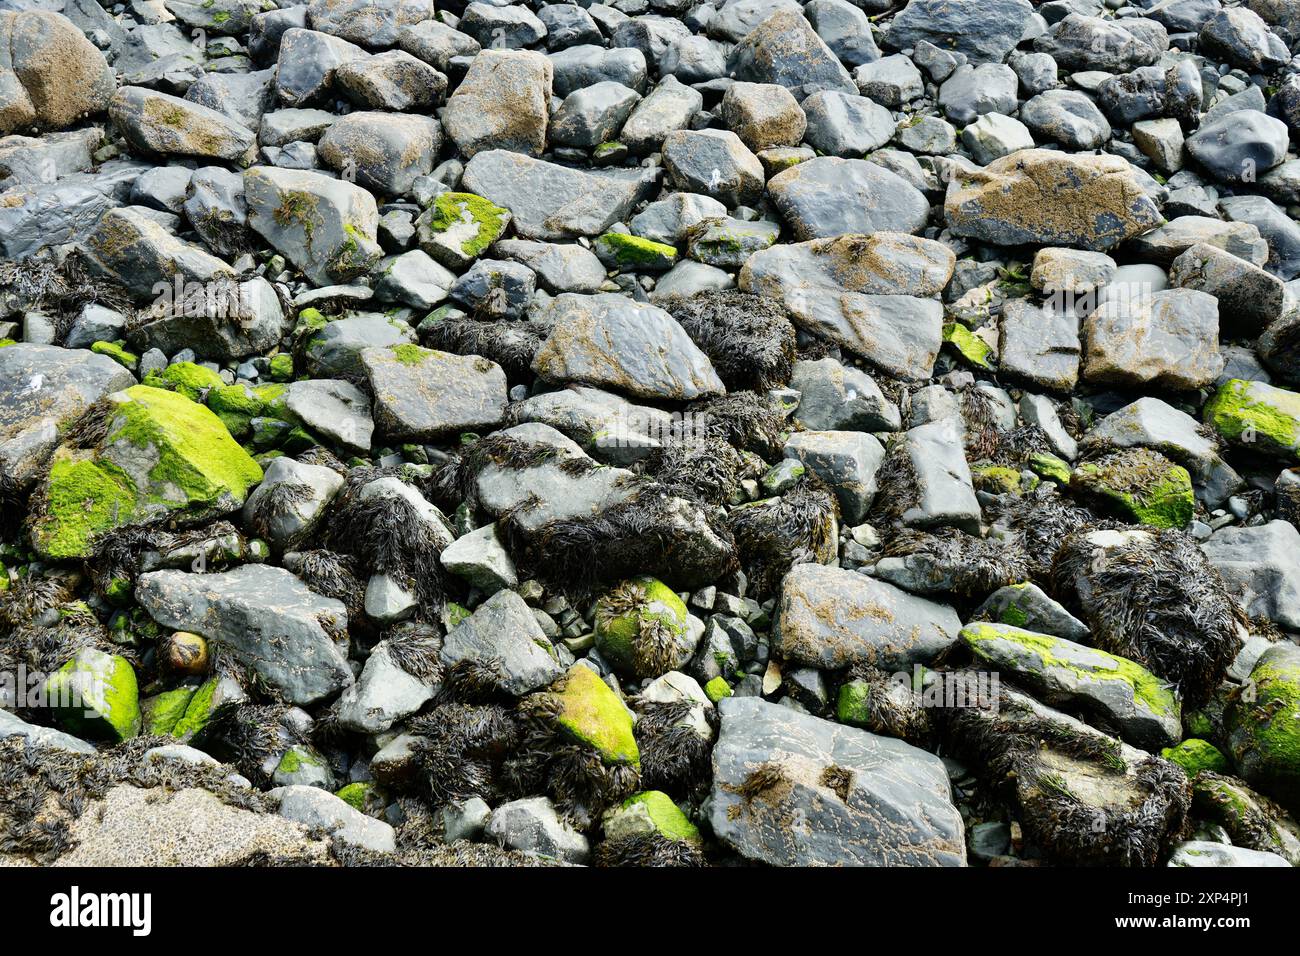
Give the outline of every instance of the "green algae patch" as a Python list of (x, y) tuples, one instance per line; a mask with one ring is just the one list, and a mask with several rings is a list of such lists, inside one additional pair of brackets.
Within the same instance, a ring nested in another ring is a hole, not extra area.
[(1144, 448), (1131, 448), (1112, 453), (1096, 461), (1079, 465), (1069, 478), (1071, 489), (1100, 504), (1118, 516), (1131, 521), (1158, 528), (1184, 528), (1195, 514), (1195, 498), (1190, 475), (1184, 467), (1175, 464), (1157, 452)]
[(171, 730), (172, 735), (183, 739), (187, 739), (197, 733), (205, 727), (214, 710), (214, 702), (219, 679), (214, 677), (205, 682), (192, 694), (183, 713), (174, 724)]
[(255, 386), (242, 384), (222, 385), (209, 391), (206, 397), (206, 404), (219, 418), (234, 438), (246, 438), (251, 432), (251, 419), (258, 417), (275, 417), (276, 402), (286, 393), (287, 385), (271, 383)]
[(224, 387), (224, 382), (218, 373), (204, 366), (191, 362), (178, 362), (159, 372), (151, 372), (144, 378), (143, 385), (175, 391), (198, 403), (209, 389)]
[(643, 678), (656, 677), (683, 664), (691, 649), (687, 637), (687, 610), (680, 597), (661, 581), (647, 575), (621, 582), (596, 602), (594, 625), (595, 643), (601, 654), (620, 672)]
[(182, 519), (199, 520), (236, 510), (262, 477), (262, 469), (232, 437), (215, 413), (178, 393), (139, 384), (111, 396), (103, 411), (103, 436), (91, 450), (64, 445), (55, 454), (47, 480), (38, 496), (39, 505), (32, 529), (32, 544), (43, 557), (59, 559), (88, 556), (95, 533), (175, 513)]
[(660, 791), (645, 791), (628, 798), (622, 805), (622, 810), (644, 811), (656, 831), (667, 839), (695, 843), (701, 843), (702, 839), (698, 829), (667, 794)]
[(1035, 452), (1030, 455), (1027, 461), (1028, 468), (1042, 479), (1052, 481), (1063, 486), (1068, 486), (1071, 475), (1071, 467), (1069, 463), (1058, 457), (1049, 453)]
[(608, 232), (598, 237), (594, 244), (595, 250), (602, 262), (622, 269), (633, 270), (641, 269), (666, 270), (677, 261), (677, 249), (673, 246), (624, 233)]
[(192, 685), (163, 692), (147, 699), (141, 704), (144, 733), (151, 736), (170, 735), (184, 714), (196, 690)]
[(860, 680), (851, 680), (842, 685), (837, 698), (836, 709), (837, 720), (844, 724), (861, 727), (868, 724), (870, 716), (870, 687), (867, 682)]
[(82, 649), (47, 680), (45, 687), (46, 699), (55, 712), (56, 722), (66, 731), (80, 737), (117, 742), (139, 735), (142, 724), (136, 675), (130, 663), (123, 657), (90, 647)]
[(982, 370), (991, 371), (995, 370), (993, 349), (978, 336), (973, 333), (963, 323), (945, 323), (942, 332), (942, 340), (951, 345), (969, 365)]
[(732, 696), (733, 691), (729, 683), (722, 676), (717, 676), (708, 681), (703, 689), (710, 701), (716, 704), (723, 699)]
[(629, 764), (640, 767), (639, 749), (634, 736), (631, 715), (616, 694), (588, 667), (578, 664), (568, 671), (557, 694), (560, 711), (556, 719), (560, 727), (575, 739), (592, 747), (607, 764)]
[(409, 366), (417, 366), (422, 364), (434, 355), (433, 351), (411, 344), (403, 344), (391, 347), (390, 352), (398, 363)]
[(139, 367), (139, 357), (125, 348), (125, 343), (121, 342), (98, 341), (92, 344), (90, 350), (95, 353), (109, 357), (134, 373)]
[(1260, 382), (1233, 379), (1224, 383), (1206, 404), (1203, 412), (1204, 420), (1226, 439), (1236, 445), (1261, 453), (1292, 461), (1300, 460), (1300, 394)]
[(1224, 774), (1231, 773), (1231, 768), (1227, 759), (1213, 744), (1198, 738), (1190, 738), (1173, 747), (1162, 749), (1161, 756), (1183, 767), (1189, 778), (1193, 778), (1203, 770)]
[(974, 488), (993, 494), (1021, 494), (1022, 490), (1032, 490), (1032, 488), (1022, 489), (1022, 476), (1018, 470), (1005, 466), (987, 464), (971, 467), (972, 479)]
[(978, 659), (994, 666), (1009, 666), (1008, 653), (993, 649), (997, 645), (1016, 645), (1021, 651), (1015, 654), (1015, 666), (1027, 675), (1040, 674), (1052, 669), (1064, 670), (1085, 681), (1121, 680), (1131, 686), (1135, 700), (1140, 701), (1150, 713), (1165, 716), (1180, 717), (1180, 705), (1172, 689), (1162, 680), (1136, 662), (1059, 638), (1007, 625), (972, 623), (963, 628), (958, 636)]
[(1264, 653), (1256, 664), (1245, 687), (1226, 712), (1226, 727), (1234, 764), (1245, 781), (1294, 810), (1300, 810), (1300, 647), (1280, 641)]
[(336, 791), (335, 795), (359, 812), (368, 813), (368, 806), (377, 790), (372, 782), (359, 781), (348, 784)]
[(461, 243), (461, 253), (468, 258), (476, 258), (489, 248), (503, 234), (510, 221), (510, 211), (494, 204), (482, 197), (472, 193), (448, 192), (435, 197), (429, 221), (431, 229), (437, 234), (470, 221), (477, 227), (474, 235)]
[(286, 352), (272, 356), (269, 361), (269, 377), (275, 382), (291, 382), (295, 373), (293, 355)]

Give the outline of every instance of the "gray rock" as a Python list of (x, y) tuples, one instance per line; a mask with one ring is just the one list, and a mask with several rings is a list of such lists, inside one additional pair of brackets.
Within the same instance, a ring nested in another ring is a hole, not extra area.
[(473, 2), (466, 6), (457, 28), (473, 38), (483, 47), (521, 48), (534, 45), (547, 36), (547, 27), (528, 7), (503, 5), (483, 2)]
[(51, 748), (77, 753), (92, 754), (96, 752), (94, 745), (71, 735), (54, 729), (28, 723), (6, 710), (0, 709), (0, 741), (14, 736), (24, 738), (25, 745), (37, 749)]
[(270, 792), (270, 796), (278, 801), (278, 812), (280, 816), (313, 829), (323, 829), (336, 839), (375, 853), (396, 853), (396, 835), (392, 827), (357, 810), (335, 795), (317, 787), (294, 785), (281, 787)]
[(756, 26), (735, 45), (729, 58), (729, 66), (737, 80), (761, 83), (775, 83), (790, 89), (798, 99), (820, 90), (836, 90), (855, 94), (856, 88), (849, 73), (799, 10), (783, 5)]
[(1089, 637), (1089, 627), (1031, 582), (1001, 587), (987, 598), (974, 612), (974, 620), (989, 620), (1024, 628), (1036, 632), (1055, 636), (1078, 643), (1086, 643)]
[(159, 625), (195, 633), (229, 650), (270, 685), (281, 690), (290, 702), (301, 705), (318, 702), (354, 682), (346, 657), (347, 612), (341, 602), (315, 594), (287, 570), (269, 565), (244, 565), (230, 571), (204, 574), (165, 570), (140, 575), (134, 596)]
[(257, 139), (254, 132), (225, 114), (191, 101), (140, 87), (124, 87), (115, 94), (109, 108), (109, 115), (114, 124), (132, 146), (147, 154), (177, 155), (235, 161), (248, 154)]
[(948, 119), (959, 125), (969, 124), (979, 116), (988, 113), (1010, 114), (1016, 110), (1018, 78), (1011, 68), (1001, 63), (984, 63), (977, 66), (965, 65), (958, 67), (939, 89), (938, 102)]
[(548, 104), (553, 76), (552, 61), (533, 51), (486, 49), (475, 56), (464, 78), (450, 97), (442, 114), (442, 122), (447, 134), (465, 156), (471, 157), (482, 151), (507, 150), (539, 157), (545, 148), (548, 125)]
[(360, 360), (374, 396), (374, 419), (381, 434), (393, 441), (427, 443), (465, 431), (491, 430), (502, 422), (507, 400), (506, 376), (497, 364), (477, 355), (464, 356), (411, 346), (397, 350), (369, 348), (361, 352)]
[(761, 163), (734, 132), (720, 130), (679, 130), (667, 134), (662, 145), (663, 159), (670, 183), (677, 189), (710, 195), (732, 206), (755, 203), (763, 191), (764, 173)]
[(758, 151), (775, 146), (798, 146), (803, 139), (807, 124), (803, 110), (790, 92), (784, 87), (774, 84), (738, 82), (731, 85), (724, 94), (720, 109), (721, 116), (728, 129), (736, 133), (750, 150)]
[(184, 95), (186, 99), (224, 114), (240, 125), (250, 130), (257, 130), (265, 112), (271, 108), (275, 99), (275, 73), (271, 68), (250, 73), (229, 74), (212, 72), (206, 73), (190, 86)]
[(594, 253), (577, 243), (557, 244), (518, 239), (498, 240), (493, 247), (494, 255), (521, 263), (534, 272), (541, 285), (552, 293), (574, 292), (591, 294), (599, 291), (606, 277), (606, 270)]
[(372, 650), (356, 683), (344, 690), (336, 706), (337, 717), (340, 727), (357, 733), (368, 734), (383, 733), (398, 721), (417, 712), (436, 693), (437, 687), (405, 671), (389, 652), (390, 643), (386, 640), (378, 643)]
[(387, 47), (396, 42), (402, 27), (428, 19), (433, 15), (434, 7), (432, 0), (311, 0), (308, 9), (308, 19), (313, 28), (336, 37), (371, 47)]
[(60, 129), (105, 109), (115, 88), (115, 74), (103, 55), (71, 21), (59, 13), (23, 5), (0, 12), (0, 46), (6, 53), (0, 72), (0, 135), (35, 126), (44, 129)]
[(359, 46), (327, 33), (295, 27), (286, 30), (281, 38), (276, 73), (276, 88), (281, 101), (290, 107), (305, 106), (322, 101), (333, 91), (334, 71), (344, 63), (366, 58), (368, 54)]
[(698, 91), (684, 85), (674, 77), (667, 76), (637, 105), (623, 126), (619, 139), (633, 152), (644, 153), (658, 149), (669, 133), (686, 128), (702, 108), (703, 98)]
[(199, 288), (197, 295), (175, 294), (174, 289), (164, 293), (153, 307), (138, 314), (135, 323), (126, 335), (129, 342), (142, 348), (158, 348), (170, 355), (188, 347), (198, 350), (206, 359), (226, 361), (266, 352), (275, 347), (290, 329), (291, 319), (285, 313), (275, 289), (266, 279), (256, 276), (241, 284), (225, 278)]
[(876, 474), (885, 457), (884, 447), (871, 435), (854, 431), (806, 431), (793, 434), (785, 444), (784, 458), (798, 461), (831, 489), (839, 502), (841, 513), (846, 521), (856, 524), (866, 516), (877, 492)]
[(86, 351), (38, 344), (16, 343), (0, 349), (0, 478), (18, 490), (26, 489), (37, 478), (60, 441), (64, 430), (96, 402), (108, 395), (135, 384), (134, 376), (113, 359)]
[(247, 228), (247, 207), (244, 197), (242, 176), (220, 167), (203, 167), (194, 171), (189, 180), (188, 193), (183, 206), (184, 214), (200, 237), (216, 254), (225, 257), (234, 257), (247, 250), (250, 238)]
[(1000, 328), (998, 363), (1000, 370), (1014, 377), (1054, 391), (1067, 392), (1073, 389), (1078, 379), (1081, 348), (1078, 317), (1069, 311), (1052, 307), (1050, 301), (1046, 307), (1036, 306), (1024, 299), (1013, 299), (1004, 303)]
[(404, 25), (398, 31), (397, 44), (402, 50), (422, 60), (441, 72), (447, 72), (452, 57), (472, 57), (480, 51), (480, 44), (471, 37), (437, 20), (427, 19)]
[(360, 186), (317, 173), (260, 166), (244, 172), (244, 192), (249, 212), (249, 225), (319, 286), (342, 282), (364, 273), (383, 255), (376, 239), (378, 212), (373, 196)]
[[(740, 288), (781, 299), (797, 326), (861, 355), (891, 375), (918, 379), (930, 377), (941, 343), (943, 308), (939, 301), (917, 297), (938, 294), (951, 276), (953, 253), (936, 242), (895, 233), (879, 232), (869, 237), (853, 235), (775, 247), (754, 254), (741, 272)], [(872, 264), (862, 269), (862, 261)]]
[(867, 13), (847, 0), (811, 0), (804, 5), (804, 13), (818, 35), (837, 58), (850, 69), (879, 60), (881, 53), (875, 41)]
[(790, 386), (801, 394), (794, 420), (813, 431), (898, 431), (901, 427), (901, 417), (897, 405), (885, 397), (872, 378), (861, 370), (828, 357), (818, 360), (800, 360), (794, 364)]
[[(1124, 20), (1103, 18), (1071, 13), (1034, 41), (1034, 49), (1050, 54), (1061, 68), (1068, 71), (1094, 70), (1112, 73), (1125, 73), (1137, 68), (1155, 63), (1169, 42), (1163, 30), (1157, 27), (1158, 35), (1140, 33)], [(1162, 43), (1155, 39), (1157, 35), (1164, 38)]]
[(601, 234), (615, 223), (626, 219), (637, 202), (644, 198), (653, 187), (656, 174), (649, 170), (587, 171), (561, 166), (504, 150), (490, 150), (475, 155), (466, 166), (462, 187), (510, 210), (517, 235), (523, 238), (553, 241)]
[(532, 304), (537, 279), (532, 270), (520, 263), (491, 259), (480, 259), (451, 286), (450, 297), (463, 304), (473, 313), (496, 318), (519, 318)]
[(1230, 7), (1221, 10), (1206, 21), (1199, 34), (1199, 47), (1209, 54), (1221, 56), (1233, 65), (1252, 73), (1269, 73), (1285, 65), (1292, 58), (1287, 43), (1270, 29), (1258, 13), (1245, 7)]
[[(1262, 266), (1268, 259), (1268, 245), (1262, 238), (1257, 227), (1247, 222), (1233, 223), (1206, 216), (1184, 215), (1130, 240), (1128, 248), (1138, 259), (1167, 266), (1193, 246), (1203, 243), (1216, 247), (1255, 265)], [(1163, 279), (1163, 270), (1158, 271)]]
[(490, 524), (462, 536), (442, 551), (440, 561), (447, 570), (463, 578), (476, 588), (488, 594), (492, 594), (505, 588), (513, 588), (519, 583), (514, 563), (495, 524)]
[[(323, 517), (329, 504), (344, 484), (344, 478), (333, 470), (322, 466), (297, 462), (285, 455), (274, 459), (266, 466), (262, 483), (250, 494), (244, 505), (243, 516), (246, 528), (253, 529), (278, 549), (288, 550), (311, 534)], [(273, 508), (267, 502), (276, 502)]]
[(546, 381), (577, 382), (614, 388), (635, 397), (686, 400), (724, 393), (724, 387), (708, 359), (667, 312), (652, 305), (638, 303), (620, 295), (604, 293), (592, 296), (565, 294), (557, 297), (547, 308), (544, 323), (551, 331), (533, 361), (533, 370)]
[(330, 379), (297, 380), (288, 386), (282, 398), (284, 412), (297, 422), (357, 452), (369, 453), (374, 426), (368, 397), (356, 387), (347, 382)]
[(360, 353), (366, 348), (382, 348), (414, 342), (415, 336), (410, 327), (381, 315), (372, 314), (338, 319), (326, 323), (321, 330), (312, 335), (305, 349), (306, 371), (316, 378), (346, 378), (358, 380), (365, 374), (360, 362)]
[(833, 90), (817, 92), (806, 98), (802, 105), (807, 121), (806, 141), (822, 153), (842, 157), (856, 156), (880, 148), (893, 137), (896, 123), (888, 110), (864, 96), (853, 95)]
[(550, 128), (550, 140), (552, 144), (588, 149), (616, 138), (619, 130), (642, 97), (636, 91), (612, 81), (606, 81), (571, 93), (563, 102), (552, 118)]
[(1194, 389), (1214, 382), (1223, 365), (1218, 352), (1219, 321), (1217, 301), (1210, 295), (1190, 289), (1171, 289), (1147, 295), (1106, 302), (1084, 320), (1083, 378), (1090, 382), (1130, 386), (1149, 385), (1174, 389)]
[(560, 819), (550, 800), (545, 797), (531, 797), (504, 803), (493, 812), (485, 828), (485, 835), (504, 847), (576, 864), (585, 863), (589, 855), (588, 839), (570, 825)]
[(122, 339), (126, 318), (121, 312), (97, 304), (86, 304), (79, 312), (67, 334), (64, 344), (68, 349), (85, 349), (99, 341), (113, 341)]
[(400, 303), (418, 309), (430, 309), (446, 300), (456, 281), (456, 275), (438, 263), (422, 250), (414, 249), (381, 263), (380, 277), (373, 288), (378, 301)]
[(1182, 738), (1181, 711), (1173, 691), (1140, 665), (1081, 644), (1002, 623), (975, 623), (962, 630), (961, 636), (979, 663), (1012, 674), (1017, 682), (1036, 692), (1046, 704), (1100, 713), (1126, 741), (1153, 751), (1176, 744)]
[(1221, 200), (1219, 206), (1225, 217), (1231, 221), (1248, 223), (1255, 226), (1268, 245), (1269, 255), (1265, 267), (1286, 282), (1300, 275), (1300, 227), (1284, 209), (1262, 196), (1241, 195), (1228, 197)]
[(1183, 168), (1185, 161), (1185, 138), (1179, 121), (1171, 118), (1143, 120), (1133, 124), (1132, 130), (1134, 142), (1138, 149), (1154, 163), (1158, 169), (1166, 173), (1174, 173)]
[(340, 117), (327, 111), (313, 108), (295, 108), (291, 107), (264, 113), (259, 128), (259, 141), (262, 146), (284, 146), (297, 141), (315, 142)]
[[(708, 818), (717, 838), (745, 857), (776, 865), (965, 865), (965, 847), (962, 821), (950, 798), (947, 774), (939, 758), (905, 743), (833, 723), (754, 698), (730, 698), (721, 702), (721, 732), (713, 753), (714, 776)], [(744, 785), (759, 767), (771, 767), (775, 781), (756, 797), (746, 800)], [(847, 793), (826, 786), (827, 771), (846, 770)]]
[(1300, 632), (1300, 533), (1289, 521), (1273, 520), (1263, 525), (1248, 527), (1226, 527), (1219, 530), (1201, 546), (1210, 562), (1217, 569), (1231, 589), (1236, 592), (1249, 615), (1265, 617), (1287, 630)]
[(461, 803), (450, 803), (442, 810), (444, 841), (449, 844), (464, 841), (476, 842), (480, 840), (491, 816), (491, 808), (480, 797), (472, 797)]
[(1178, 844), (1169, 858), (1167, 867), (1199, 867), (1224, 868), (1231, 867), (1291, 867), (1290, 863), (1279, 854), (1214, 842), (1193, 840)]
[(88, 264), (93, 272), (118, 282), (140, 300), (155, 298), (179, 284), (183, 288), (187, 282), (203, 285), (219, 278), (233, 279), (233, 272), (227, 264), (196, 245), (182, 241), (166, 229), (148, 210), (141, 207), (121, 207), (105, 212), (95, 227), (82, 241)]
[(986, 112), (964, 127), (961, 133), (962, 143), (977, 163), (985, 165), (1017, 151), (1034, 147), (1034, 139), (1028, 128), (1019, 120), (996, 112)]
[(1085, 150), (1101, 148), (1111, 137), (1111, 128), (1105, 117), (1089, 97), (1079, 92), (1067, 90), (1050, 90), (1030, 99), (1021, 107), (1020, 118), (1037, 135), (1057, 142), (1072, 150)]
[(834, 157), (819, 157), (795, 166), (773, 177), (767, 185), (775, 206), (800, 241), (853, 233), (871, 234), (881, 231), (912, 233), (922, 230), (928, 220), (929, 204), (923, 194), (896, 174), (872, 162)]
[(584, 44), (567, 48), (549, 56), (554, 72), (554, 95), (564, 98), (576, 90), (604, 81), (614, 81), (640, 92), (646, 88), (647, 66), (645, 54), (639, 49), (626, 47), (607, 49), (597, 45)]
[(788, 661), (824, 669), (836, 669), (860, 662), (890, 671), (910, 669), (914, 664), (927, 664), (955, 642), (962, 624), (952, 607), (911, 594), (883, 581), (856, 572), (814, 564), (796, 565), (783, 579), (773, 632), (773, 651)]
[(674, 438), (674, 422), (671, 414), (655, 407), (632, 404), (614, 394), (591, 387), (572, 385), (563, 389), (534, 395), (514, 405), (511, 410), (511, 418), (519, 423), (539, 422), (557, 430), (582, 446), (586, 452), (604, 463), (625, 466), (645, 457)]
[(1228, 114), (1203, 125), (1185, 141), (1188, 152), (1216, 179), (1227, 183), (1252, 182), (1265, 172), (1280, 164), (1286, 157), (1289, 140), (1289, 134), (1285, 123), (1256, 110), (1243, 110)]
[(959, 418), (943, 418), (907, 430), (904, 453), (908, 455), (915, 477), (914, 486), (915, 502), (902, 513), (904, 524), (915, 527), (950, 525), (976, 532), (981, 516), (963, 446), (963, 427)]
[(496, 684), (505, 692), (520, 696), (550, 685), (562, 675), (564, 670), (555, 658), (549, 642), (524, 600), (512, 590), (500, 590), (477, 608), (472, 615), (450, 630), (442, 642), (441, 659), (447, 668), (466, 662), (491, 673)]
[(985, 4), (970, 0), (954, 3), (943, 0), (910, 0), (906, 7), (895, 16), (885, 37), (886, 47), (898, 50), (913, 48), (923, 41), (929, 41), (943, 49), (955, 51), (966, 56), (972, 63), (1001, 62), (1019, 43), (1031, 21), (1033, 9), (1026, 0), (991, 0)]
[(319, 142), (319, 156), (331, 167), (349, 176), (355, 176), (355, 182), (373, 191), (401, 196), (409, 193), (416, 179), (431, 172), (441, 144), (441, 131), (437, 121), (428, 117), (380, 112), (355, 112), (342, 117), (323, 133)]

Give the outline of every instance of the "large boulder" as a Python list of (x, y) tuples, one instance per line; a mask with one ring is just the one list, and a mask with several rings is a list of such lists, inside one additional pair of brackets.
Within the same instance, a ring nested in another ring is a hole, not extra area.
[(47, 129), (60, 129), (105, 109), (116, 88), (116, 76), (104, 56), (70, 20), (56, 12), (28, 9), (20, 12), (0, 11), (0, 49), (5, 53), (0, 59), (0, 135), (35, 126)]
[(154, 620), (165, 627), (196, 633), (227, 649), (293, 704), (307, 705), (328, 697), (355, 681), (347, 659), (347, 613), (342, 602), (316, 594), (290, 572), (270, 565), (244, 565), (230, 571), (206, 574), (167, 570), (146, 573), (137, 581), (136, 598)]
[(966, 863), (963, 822), (951, 800), (947, 773), (938, 757), (898, 740), (837, 724), (751, 697), (736, 697), (720, 701), (721, 730), (713, 752), (713, 784), (708, 817), (716, 838), (747, 858), (775, 865), (961, 866)]
[(777, 209), (789, 225), (797, 239), (804, 240), (860, 233), (869, 235), (881, 231), (919, 233), (927, 223), (930, 207), (923, 194), (900, 176), (878, 164), (857, 159), (821, 156), (794, 166), (772, 177), (768, 184), (768, 190)]
[(180, 394), (139, 384), (109, 395), (97, 418), (102, 422), (90, 435), (73, 437), (55, 452), (47, 477), (40, 487), (31, 528), (32, 543), (39, 553), (49, 558), (62, 559), (89, 556), (95, 535), (118, 527), (166, 518), (180, 522), (196, 522), (236, 511), (264, 474), (255, 461), (233, 440), (217, 415)]
[(1083, 156), (1038, 149), (1020, 151), (996, 160), (982, 169), (967, 170), (953, 176), (945, 200), (945, 217), (955, 234), (1001, 245), (1048, 244), (1103, 251), (1162, 223), (1158, 208), (1144, 190), (1127, 162), (1111, 155)]
[(553, 77), (553, 67), (550, 59), (531, 51), (486, 49), (475, 56), (464, 78), (448, 101), (443, 114), (443, 123), (448, 135), (466, 157), (472, 157), (479, 152), (498, 149), (538, 156), (545, 150), (549, 116), (548, 107)]

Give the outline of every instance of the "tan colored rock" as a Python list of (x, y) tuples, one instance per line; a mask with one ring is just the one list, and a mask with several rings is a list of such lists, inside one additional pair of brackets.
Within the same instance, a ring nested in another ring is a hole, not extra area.
[(18, 13), (0, 12), (0, 50), (5, 51), (0, 63), (0, 134), (31, 126), (52, 129), (63, 128), (84, 117), (103, 111), (116, 87), (115, 75), (102, 54), (71, 21), (56, 12), (24, 11)]
[(448, 100), (443, 116), (444, 129), (467, 158), (483, 150), (502, 149), (537, 157), (545, 150), (553, 76), (552, 64), (548, 58), (536, 52), (516, 50), (483, 50), (475, 57), (458, 89)]

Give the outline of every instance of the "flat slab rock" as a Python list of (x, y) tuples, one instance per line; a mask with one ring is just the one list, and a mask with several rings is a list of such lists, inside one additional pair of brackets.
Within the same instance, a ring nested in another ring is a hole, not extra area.
[(347, 612), (342, 602), (318, 595), (287, 570), (269, 565), (244, 565), (230, 571), (205, 574), (166, 570), (141, 575), (135, 591), (137, 600), (157, 622), (168, 628), (196, 633), (227, 648), (273, 686), (279, 688), (291, 702), (300, 705), (314, 703), (353, 683), (354, 677), (347, 660), (346, 640), (334, 636), (347, 634)]
[[(709, 821), (718, 839), (749, 859), (780, 865), (964, 866), (966, 858), (963, 823), (951, 800), (947, 773), (940, 758), (903, 742), (840, 725), (755, 698), (730, 698), (720, 702), (721, 729), (713, 754), (714, 781), (709, 804)], [(762, 768), (771, 785), (752, 793), (755, 772)]]

